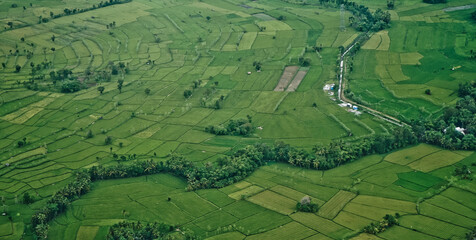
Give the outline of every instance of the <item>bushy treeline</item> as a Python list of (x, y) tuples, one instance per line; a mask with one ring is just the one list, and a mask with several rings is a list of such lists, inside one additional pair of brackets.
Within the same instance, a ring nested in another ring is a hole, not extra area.
[(448, 1), (446, 0), (423, 0), (424, 3), (435, 4), (441, 3), (445, 3)]
[(66, 211), (68, 205), (81, 196), (90, 191), (91, 186), (91, 182), (104, 179), (112, 179), (134, 177), (159, 173), (165, 170), (163, 163), (158, 163), (150, 160), (148, 161), (138, 161), (128, 165), (120, 165), (122, 164), (107, 167), (99, 166), (94, 166), (89, 169), (77, 173), (74, 181), (69, 184), (58, 191), (47, 201), (45, 206), (36, 212), (32, 217), (32, 226), (34, 235), (36, 239), (46, 239), (48, 234), (49, 225), (48, 222), (55, 218), (58, 215)]
[(415, 135), (420, 141), (441, 146), (448, 149), (476, 150), (476, 82), (468, 82), (459, 86), (458, 95), (460, 97), (455, 106), (446, 108), (441, 116), (435, 119), (414, 120), (412, 124)]
[[(79, 13), (81, 13), (93, 10), (100, 8), (109, 6), (117, 4), (121, 4), (130, 2), (133, 0), (110, 0), (106, 1), (101, 1), (98, 5), (94, 5), (88, 8), (80, 9), (82, 8), (71, 8), (73, 9), (66, 8), (60, 13), (55, 14), (52, 12), (50, 12), (50, 17), (51, 19), (55, 19), (60, 17), (67, 16)], [(49, 22), (49, 18), (44, 17), (40, 15), (38, 22), (39, 23), (44, 23)]]
[(255, 128), (253, 126), (251, 122), (251, 118), (250, 117), (247, 119), (241, 119), (233, 120), (233, 119), (227, 122), (224, 126), (222, 125), (217, 125), (215, 126), (211, 125), (205, 128), (205, 131), (216, 135), (235, 135), (248, 136), (252, 133), (253, 133)]
[(115, 224), (109, 228), (108, 234), (106, 238), (108, 240), (147, 240), (164, 239), (187, 240), (197, 239), (192, 231), (180, 229), (174, 226), (162, 223), (156, 223), (158, 222), (143, 224), (140, 221), (136, 222), (124, 222), (126, 221)]
[(197, 165), (187, 160), (180, 156), (174, 156), (164, 165), (168, 170), (175, 174), (186, 178), (188, 182), (188, 189), (192, 190), (206, 188), (221, 188), (239, 181), (247, 177), (255, 170), (268, 162), (282, 162), (301, 167), (312, 169), (327, 170), (358, 159), (358, 158), (375, 153), (381, 154), (418, 142), (409, 128), (398, 129), (394, 130), (393, 134), (386, 134), (367, 137), (356, 143), (341, 141), (336, 141), (324, 146), (316, 146), (313, 153), (298, 149), (282, 142), (278, 142), (273, 145), (259, 144), (251, 145), (237, 151), (233, 154), (219, 159), (216, 164)]
[(395, 225), (399, 225), (398, 220), (396, 219), (398, 219), (400, 215), (398, 213), (394, 216), (389, 214), (385, 215), (383, 219), (381, 221), (377, 222), (373, 222), (363, 228), (363, 232), (371, 234), (375, 234), (380, 233), (385, 231), (389, 228)]
[(369, 9), (369, 8), (363, 5), (360, 5), (355, 2), (350, 1), (346, 0), (319, 0), (320, 5), (330, 3), (339, 6), (343, 4), (346, 10), (350, 11), (354, 15), (349, 18), (351, 26), (355, 28), (359, 31), (378, 31), (389, 27), (389, 25), (391, 18), (389, 11), (384, 11), (379, 8), (373, 14)]
[(47, 238), (48, 228), (48, 222), (61, 213), (65, 212), (67, 207), (70, 203), (89, 191), (91, 187), (91, 182), (98, 180), (125, 178), (168, 172), (185, 178), (188, 183), (188, 190), (211, 188), (220, 188), (242, 180), (248, 176), (259, 167), (269, 162), (285, 162), (296, 166), (326, 170), (357, 159), (362, 156), (375, 153), (384, 153), (416, 142), (409, 132), (409, 129), (396, 129), (392, 135), (381, 135), (365, 138), (358, 144), (341, 141), (334, 142), (326, 146), (315, 146), (315, 155), (280, 142), (271, 146), (266, 144), (259, 144), (251, 145), (237, 151), (233, 154), (219, 159), (216, 164), (196, 164), (180, 156), (175, 155), (165, 162), (145, 161), (136, 161), (126, 165), (120, 164), (106, 167), (100, 166), (95, 166), (77, 173), (75, 180), (57, 192), (47, 201), (47, 205), (34, 214), (32, 218), (32, 225), (35, 236), (39, 239)]
[(32, 217), (32, 224), (33, 232), (37, 240), (38, 239), (46, 239), (48, 234), (49, 226), (48, 222), (55, 218), (58, 215), (66, 211), (67, 207), (70, 203), (78, 198), (85, 193), (89, 192), (91, 180), (89, 175), (84, 172), (79, 172), (76, 177), (75, 180), (57, 192), (47, 201), (45, 206), (35, 213)]

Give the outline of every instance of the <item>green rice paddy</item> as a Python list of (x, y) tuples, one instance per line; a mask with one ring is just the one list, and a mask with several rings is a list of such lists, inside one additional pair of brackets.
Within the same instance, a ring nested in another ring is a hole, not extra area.
[[(31, 215), (44, 204), (51, 195), (73, 179), (75, 171), (93, 166), (117, 164), (121, 159), (165, 161), (172, 154), (179, 154), (194, 162), (208, 164), (249, 144), (281, 141), (306, 150), (337, 139), (354, 140), (364, 136), (386, 132), (393, 126), (368, 114), (356, 115), (339, 106), (322, 88), (326, 84), (337, 81), (335, 69), (340, 47), (350, 44), (359, 34), (351, 28), (340, 32), (339, 9), (320, 5), (298, 5), (292, 1), (264, 0), (243, 3), (235, 0), (176, 0), (157, 1), (137, 0), (61, 17), (38, 24), (39, 19), (62, 13), (65, 8), (84, 8), (99, 4), (100, 0), (19, 2), (17, 9), (10, 6), (18, 1), (9, 0), (0, 3), (0, 91), (0, 210), (9, 216), (0, 216), (0, 239), (33, 239), (30, 223)], [(476, 193), (474, 181), (454, 179), (451, 175), (457, 166), (475, 164), (474, 152), (450, 151), (422, 144), (385, 155), (373, 155), (328, 171), (307, 170), (283, 164), (272, 164), (262, 167), (245, 180), (223, 188), (187, 191), (185, 180), (166, 174), (94, 182), (91, 192), (71, 204), (66, 213), (52, 220), (48, 239), (104, 239), (110, 226), (122, 220), (159, 221), (188, 228), (204, 239), (373, 239), (460, 239), (476, 225)], [(404, 119), (439, 114), (442, 108), (455, 103), (457, 84), (475, 76), (476, 68), (474, 61), (467, 61), (467, 52), (475, 46), (474, 27), (457, 12), (445, 13), (440, 8), (459, 5), (452, 2), (437, 8), (403, 0), (392, 12), (392, 28), (374, 35), (354, 58), (354, 70), (348, 77), (351, 90), (372, 107)], [(77, 76), (108, 70), (112, 64), (125, 63), (128, 69), (121, 91), (116, 87), (121, 75), (112, 75), (110, 81), (87, 82), (89, 87), (74, 93), (29, 90), (23, 87), (34, 67), (48, 61), (49, 66), (38, 71), (47, 77), (41, 84), (49, 86), (49, 71), (67, 69)], [(210, 125), (217, 125), (250, 116), (256, 130), (250, 137), (213, 135), (203, 130)], [(311, 59), (307, 73), (294, 91), (274, 91), (286, 66), (298, 66), (300, 57)], [(375, 236), (359, 233), (363, 226), (397, 212), (401, 215), (401, 224)], [(295, 212), (295, 204), (307, 194), (322, 208), (316, 214)], [(34, 197), (35, 202), (28, 205), (21, 202), (25, 192)], [(369, 8), (385, 7), (384, 1), (370, 2)], [(319, 53), (305, 50), (315, 46), (324, 47)], [(254, 62), (262, 64), (262, 71), (255, 71)], [(192, 90), (190, 98), (184, 98), (184, 90)], [(219, 99), (222, 105), (217, 109), (213, 106)], [(428, 87), (433, 95), (423, 94)], [(469, 17), (470, 11), (460, 11)], [(101, 94), (97, 87), (105, 87)]]

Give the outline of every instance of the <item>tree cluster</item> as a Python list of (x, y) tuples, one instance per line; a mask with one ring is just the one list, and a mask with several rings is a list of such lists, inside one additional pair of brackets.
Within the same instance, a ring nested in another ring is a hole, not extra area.
[(57, 192), (47, 201), (45, 206), (35, 213), (32, 217), (32, 225), (33, 231), (37, 239), (46, 239), (47, 237), (49, 227), (48, 222), (50, 221), (58, 215), (66, 211), (67, 207), (70, 203), (89, 191), (91, 181), (90, 177), (87, 173), (81, 172), (76, 175), (76, 179), (72, 182)]
[(120, 222), (110, 227), (106, 239), (109, 240), (134, 240), (138, 239), (143, 240), (168, 239), (184, 240), (188, 240), (197, 239), (191, 230), (182, 230), (175, 226), (170, 225), (163, 223), (158, 223), (158, 222), (143, 224), (140, 221), (136, 222), (127, 222), (123, 221), (125, 222)]
[(449, 149), (476, 150), (476, 82), (468, 82), (459, 86), (458, 95), (460, 97), (455, 106), (446, 108), (441, 116), (435, 119), (421, 119), (412, 121), (413, 131), (415, 132), (415, 136), (422, 142), (433, 144)]
[(359, 31), (364, 31), (362, 32), (371, 31), (378, 31), (389, 27), (389, 22), (390, 24), (391, 18), (389, 11), (384, 11), (379, 8), (373, 14), (367, 7), (363, 5), (359, 5), (354, 2), (349, 2), (345, 5), (346, 9), (352, 12), (353, 16), (349, 17), (350, 25)]
[(107, 167), (99, 166), (95, 166), (77, 173), (74, 181), (58, 191), (47, 201), (45, 206), (36, 212), (32, 217), (31, 221), (34, 235), (35, 235), (36, 239), (47, 239), (49, 226), (48, 222), (60, 214), (65, 212), (70, 203), (91, 190), (91, 182), (98, 180), (134, 177), (163, 172), (166, 168), (162, 162), (159, 164), (151, 160), (148, 161), (137, 161), (127, 165), (120, 164)]
[(223, 126), (224, 125), (219, 125), (215, 126), (211, 125), (205, 128), (205, 131), (216, 135), (235, 135), (248, 136), (252, 133), (253, 133), (255, 128), (253, 126), (251, 122), (251, 118), (247, 118), (249, 119), (240, 119), (227, 121), (229, 122)]
[[(98, 5), (94, 5), (88, 8), (81, 9), (79, 8), (71, 8), (73, 9), (65, 8), (62, 13), (55, 14), (52, 12), (49, 13), (51, 19), (55, 19), (61, 17), (85, 12), (113, 5), (117, 4), (121, 4), (130, 2), (133, 0), (109, 0), (107, 1), (101, 1)], [(49, 22), (50, 19), (46, 17), (40, 16), (39, 15), (39, 19), (38, 23), (44, 23)]]
[(308, 196), (306, 196), (302, 198), (301, 201), (297, 202), (296, 207), (296, 209), (297, 211), (306, 212), (316, 213), (319, 209), (319, 208), (318, 204), (314, 203), (312, 203), (311, 198)]
[(389, 214), (385, 215), (383, 219), (381, 221), (377, 222), (373, 222), (363, 228), (363, 232), (371, 234), (375, 234), (380, 233), (385, 231), (389, 228), (395, 225), (399, 225), (398, 220), (399, 216), (398, 212), (395, 216)]
[[(473, 179), (473, 174), (470, 168), (466, 165), (462, 165), (461, 167), (457, 167), (454, 171), (453, 175), (458, 177), (462, 179), (471, 180)], [(474, 167), (474, 164), (473, 165)]]

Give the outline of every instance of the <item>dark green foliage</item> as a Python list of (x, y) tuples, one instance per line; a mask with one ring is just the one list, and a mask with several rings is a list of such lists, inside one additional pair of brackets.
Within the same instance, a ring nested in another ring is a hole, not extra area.
[(475, 11), (471, 14), (471, 18), (476, 21), (476, 11)]
[(385, 231), (389, 228), (395, 225), (399, 225), (397, 218), (399, 217), (387, 214), (380, 222), (373, 222), (363, 228), (363, 232), (371, 234), (375, 234), (380, 233)]
[(472, 240), (476, 239), (476, 226), (474, 226), (472, 230), (470, 232), (466, 233), (466, 240)]
[(251, 123), (251, 117), (247, 118), (249, 119), (243, 119), (231, 120), (224, 126), (220, 125), (216, 126), (211, 125), (205, 128), (205, 131), (216, 135), (235, 135), (248, 136), (252, 133), (253, 133), (255, 129)]
[(23, 194), (22, 201), (25, 204), (30, 204), (34, 202), (36, 200), (27, 192)]
[(73, 201), (78, 198), (85, 193), (89, 192), (90, 188), (91, 179), (87, 173), (82, 172), (77, 174), (75, 180), (57, 192), (46, 202), (46, 206), (43, 207), (35, 213), (32, 217), (32, 226), (34, 234), (37, 239), (46, 239), (49, 227), (48, 222), (57, 216), (57, 215), (66, 211), (68, 205)]
[(456, 176), (460, 177), (462, 179), (472, 180), (472, 174), (473, 174), (471, 170), (467, 165), (464, 165), (460, 167), (457, 167), (454, 171), (453, 175)]
[(448, 1), (446, 0), (423, 0), (424, 3), (435, 4), (441, 3), (445, 3)]
[[(473, 83), (460, 84), (458, 94), (461, 98), (457, 102), (455, 107), (449, 107), (445, 109), (443, 115), (436, 119), (432, 120), (414, 120), (412, 123), (413, 130), (416, 136), (420, 141), (441, 146), (450, 149), (457, 149), (472, 150), (476, 149), (476, 83), (472, 82)], [(464, 129), (464, 134), (456, 130), (457, 128)]]
[(318, 204), (314, 203), (311, 202), (311, 198), (308, 196), (304, 196), (296, 205), (296, 209), (297, 211), (306, 212), (316, 213), (319, 209), (319, 208)]
[(425, 92), (426, 95), (431, 95), (431, 90), (430, 89), (426, 89)]
[(192, 94), (192, 91), (190, 90), (185, 90), (183, 94), (185, 98), (190, 98)]
[(144, 91), (146, 95), (149, 95), (151, 91), (149, 88), (146, 88)]
[(254, 60), (253, 65), (257, 71), (260, 71), (262, 69), (262, 65), (261, 62), (255, 61)]
[(297, 211), (306, 212), (316, 213), (319, 209), (318, 204), (314, 203), (311, 203), (303, 205), (299, 202), (296, 205), (296, 207)]
[(120, 93), (122, 92), (122, 89), (124, 80), (120, 79), (119, 78), (117, 87)]
[(359, 5), (354, 2), (345, 2), (344, 4), (346, 9), (351, 12), (352, 12), (353, 16), (349, 17), (350, 25), (358, 30), (363, 32), (370, 31), (378, 31), (389, 27), (389, 25), (391, 18), (389, 11), (383, 11), (379, 8), (373, 13), (366, 7), (362, 5)]
[(110, 136), (106, 136), (105, 141), (104, 139), (105, 145), (108, 145), (112, 143), (112, 138)]
[(20, 65), (16, 65), (15, 68), (15, 73), (16, 73), (20, 72), (21, 68), (21, 66)]
[(93, 138), (94, 136), (93, 132), (91, 131), (93, 130), (89, 130), (87, 133), (86, 138)]
[(18, 147), (20, 148), (26, 145), (27, 144), (26, 139), (27, 138), (23, 138), (22, 141), (18, 141), (17, 144)]
[(156, 223), (158, 222), (143, 224), (140, 222), (124, 222), (126, 221), (115, 224), (109, 228), (108, 234), (106, 238), (108, 240), (133, 240), (138, 239), (143, 240), (166, 239), (186, 240), (187, 239), (197, 239), (191, 231), (178, 228), (178, 227), (162, 223)]
[(105, 89), (104, 86), (100, 86), (97, 88), (101, 95), (103, 93)]
[(394, 4), (394, 0), (387, 0), (387, 8), (390, 10), (394, 9), (395, 5)]
[(311, 59), (310, 58), (306, 58), (300, 57), (298, 60), (300, 65), (303, 67), (306, 67), (310, 66), (311, 62)]
[(82, 85), (81, 84), (78, 80), (75, 79), (73, 80), (64, 81), (61, 85), (61, 92), (66, 93), (71, 93), (76, 92), (82, 89)]

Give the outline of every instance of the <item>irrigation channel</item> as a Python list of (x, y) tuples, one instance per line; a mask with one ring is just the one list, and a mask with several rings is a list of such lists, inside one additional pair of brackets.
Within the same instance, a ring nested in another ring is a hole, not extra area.
[(407, 124), (394, 117), (371, 108), (357, 103), (346, 98), (343, 93), (343, 89), (345, 89), (345, 83), (344, 79), (345, 69), (345, 57), (348, 52), (359, 42), (357, 41), (356, 41), (341, 54), (340, 59), (339, 65), (340, 69), (339, 75), (338, 94), (338, 100), (342, 102), (347, 104), (347, 103), (358, 106), (359, 107), (366, 110), (368, 113), (384, 120), (388, 122), (401, 127), (404, 126), (408, 126)]

